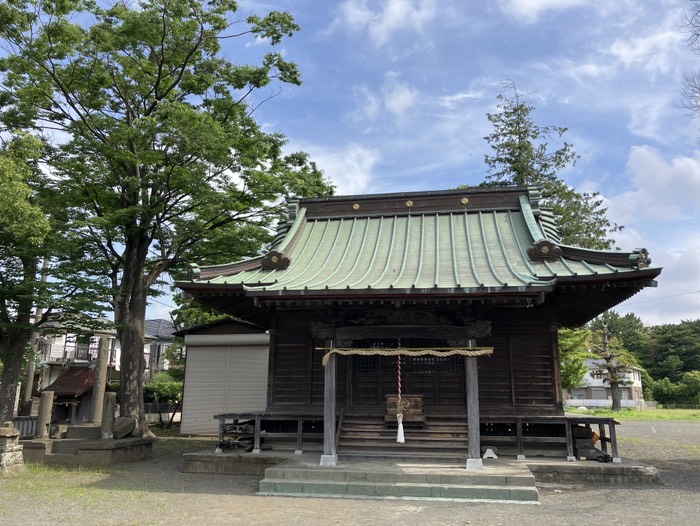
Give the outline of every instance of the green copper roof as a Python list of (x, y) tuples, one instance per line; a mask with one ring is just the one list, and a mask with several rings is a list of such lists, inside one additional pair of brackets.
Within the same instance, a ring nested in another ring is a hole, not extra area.
[(275, 250), (266, 256), (234, 264), (203, 268), (193, 276), (194, 282), (243, 287), (249, 294), (340, 293), (351, 291), (447, 291), (451, 292), (548, 290), (559, 280), (592, 277), (618, 276), (638, 271), (643, 265), (645, 253), (598, 252), (559, 245), (551, 215), (538, 209), (536, 195), (525, 189), (460, 191), (306, 200), (299, 201), (299, 212), (291, 225), (284, 225), (285, 237), (277, 240)]

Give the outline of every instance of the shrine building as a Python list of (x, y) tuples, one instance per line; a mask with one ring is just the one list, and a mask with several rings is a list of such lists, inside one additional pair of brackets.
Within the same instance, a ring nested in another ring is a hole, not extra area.
[[(476, 461), (481, 446), (524, 431), (511, 425), (530, 422), (525, 435), (564, 417), (556, 330), (579, 327), (651, 285), (662, 270), (651, 266), (647, 250), (597, 251), (561, 244), (552, 212), (540, 206), (538, 189), (507, 187), (301, 199), (289, 202), (289, 216), (268, 251), (259, 257), (218, 266), (193, 267), (187, 279), (176, 284), (193, 298), (239, 320), (192, 331), (189, 343), (182, 432), (197, 431), (197, 419), (210, 425), (216, 413), (258, 418), (257, 433), (266, 420), (297, 419), (300, 449), (303, 433), (315, 431), (323, 438), (322, 465), (334, 465), (340, 455), (393, 455), (397, 441), (380, 439), (397, 431), (398, 413), (413, 443), (429, 455), (457, 449), (454, 437), (462, 437), (464, 457)], [(352, 440), (362, 436), (365, 445)]]

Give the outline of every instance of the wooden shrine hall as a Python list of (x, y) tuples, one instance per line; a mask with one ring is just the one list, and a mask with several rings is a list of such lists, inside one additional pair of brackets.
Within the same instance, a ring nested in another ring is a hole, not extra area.
[(557, 340), (558, 327), (578, 327), (654, 283), (662, 269), (651, 267), (647, 250), (595, 251), (561, 244), (551, 211), (540, 207), (538, 189), (509, 187), (305, 199), (289, 202), (289, 215), (267, 253), (248, 260), (208, 267), (193, 267), (187, 280), (176, 284), (198, 301), (244, 321), (270, 336), (264, 414), (276, 419), (296, 415), (300, 420), (314, 414), (323, 424), (323, 465), (334, 465), (339, 455), (351, 454), (367, 442), (377, 456), (396, 446), (396, 440), (380, 442), (379, 437), (396, 436), (399, 423), (406, 428), (406, 447), (411, 440), (430, 452), (456, 448), (454, 437), (462, 437), (465, 458), (476, 466), (480, 461), (480, 447), (499, 434), (516, 435), (510, 424), (524, 420), (543, 427), (564, 417)]

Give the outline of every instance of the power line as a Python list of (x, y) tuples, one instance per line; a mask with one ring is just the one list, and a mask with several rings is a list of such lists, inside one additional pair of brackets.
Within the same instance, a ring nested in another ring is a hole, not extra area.
[(655, 298), (636, 302), (628, 303), (625, 305), (634, 305), (649, 302), (658, 301), (675, 298), (688, 295), (700, 293), (700, 290), (696, 291), (694, 291), (663, 297), (659, 298)]
[(171, 304), (167, 304), (163, 302), (153, 298), (149, 298), (148, 301), (150, 302), (154, 302), (167, 307), (173, 308), (175, 307)]

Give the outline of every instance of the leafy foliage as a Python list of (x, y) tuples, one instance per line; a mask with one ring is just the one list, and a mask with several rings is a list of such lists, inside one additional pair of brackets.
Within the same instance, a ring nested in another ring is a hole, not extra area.
[(144, 321), (147, 298), (163, 274), (184, 264), (249, 252), (280, 212), (283, 197), (328, 195), (333, 189), (304, 152), (285, 153), (286, 138), (282, 134), (264, 132), (250, 114), (259, 103), (254, 93), (277, 82), (300, 84), (298, 68), (278, 52), (268, 52), (256, 66), (227, 60), (220, 51), (223, 38), (229, 43), (247, 36), (275, 46), (299, 29), (290, 14), (273, 11), (262, 17), (236, 18), (237, 3), (226, 0), (145, 0), (136, 7), (120, 2), (109, 6), (85, 0), (46, 1), (14, 0), (0, 5), (0, 36), (9, 52), (0, 60), (3, 83), (0, 93), (0, 119), (7, 129), (22, 129), (38, 135), (56, 130), (61, 139), (47, 152), (46, 160), (52, 171), (51, 184), (57, 195), (74, 244), (88, 249), (93, 257), (77, 260), (76, 273), (106, 277), (122, 350), (121, 373), (121, 411), (139, 419), (144, 430), (142, 389)]
[[(85, 279), (85, 274), (75, 270), (75, 262), (83, 257), (84, 246), (69, 243), (60, 207), (56, 206), (56, 196), (46, 187), (43, 173), (37, 168), (45, 146), (41, 141), (26, 134), (16, 133), (8, 136), (8, 140), (0, 149), (0, 258), (0, 359), (2, 374), (0, 393), (0, 420), (5, 421), (10, 418), (15, 391), (26, 356), (25, 351), (29, 346), (28, 335), (55, 312), (76, 310), (96, 314), (100, 312), (98, 291), (101, 284), (99, 279)], [(43, 310), (43, 316), (33, 317), (35, 307)]]
[(588, 369), (587, 361), (591, 358), (588, 351), (592, 336), (591, 331), (586, 329), (560, 329), (558, 332), (558, 339), (561, 369), (561, 373), (562, 389), (569, 390), (577, 388), (581, 386), (584, 377)]
[(175, 379), (167, 372), (158, 372), (153, 377), (146, 385), (144, 389), (144, 401), (152, 403), (177, 403), (182, 399), (183, 389), (183, 382)]
[(594, 363), (596, 367), (596, 373), (602, 376), (603, 381), (609, 384), (611, 388), (612, 407), (613, 411), (621, 411), (621, 395), (619, 389), (620, 386), (629, 384), (626, 374), (630, 367), (638, 365), (637, 361), (633, 355), (624, 347), (618, 338), (614, 336), (610, 339), (607, 326), (604, 326), (603, 331), (594, 333), (594, 341), (591, 350), (594, 357)]
[(550, 149), (550, 140), (560, 140), (568, 129), (561, 126), (538, 126), (531, 115), (534, 109), (530, 102), (521, 98), (513, 82), (507, 82), (504, 90), (514, 92), (510, 98), (503, 94), (498, 95), (498, 112), (486, 114), (494, 130), (484, 138), (492, 148), (494, 154), (483, 157), (489, 169), (485, 186), (542, 186), (542, 204), (551, 207), (559, 226), (559, 232), (563, 243), (593, 249), (610, 249), (615, 243), (609, 236), (623, 227), (611, 222), (606, 216), (607, 210), (599, 193), (579, 193), (561, 179), (558, 173), (569, 166), (573, 166), (578, 158), (571, 143), (563, 142), (558, 149)]
[(646, 359), (648, 363), (649, 370), (653, 377), (658, 379), (668, 376), (673, 381), (679, 381), (683, 374), (695, 370), (700, 370), (700, 320), (690, 321), (685, 320), (677, 324), (663, 324), (652, 327), (650, 331), (651, 339)]

